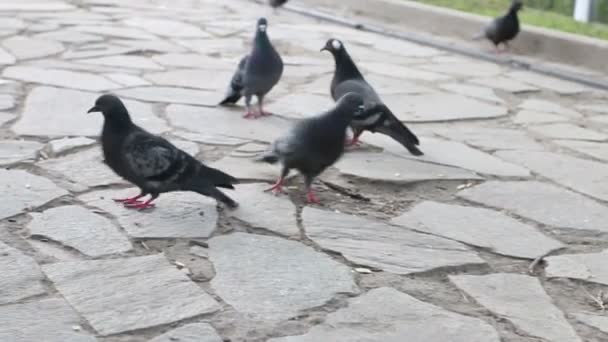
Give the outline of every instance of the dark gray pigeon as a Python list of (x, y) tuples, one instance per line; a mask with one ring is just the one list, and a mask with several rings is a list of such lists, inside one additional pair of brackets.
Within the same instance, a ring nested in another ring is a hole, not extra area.
[(354, 92), (359, 94), (363, 97), (365, 104), (365, 111), (359, 115), (355, 115), (350, 125), (354, 135), (349, 144), (356, 145), (360, 136), (364, 131), (377, 132), (389, 136), (407, 148), (411, 154), (418, 156), (424, 154), (415, 146), (419, 145), (419, 140), (403, 123), (398, 120), (390, 110), (382, 101), (371, 85), (367, 82), (347, 52), (342, 42), (336, 39), (329, 39), (321, 51), (328, 51), (332, 53), (335, 61), (335, 70), (330, 89), (331, 95), (334, 100), (338, 99), (348, 92)]
[(508, 49), (508, 42), (516, 37), (520, 30), (520, 26), (517, 12), (522, 9), (523, 5), (520, 0), (513, 0), (508, 11), (505, 15), (493, 19), (491, 23), (486, 26), (483, 31), (473, 37), (475, 40), (480, 39), (485, 37), (493, 43), (497, 52), (500, 52), (499, 47), (501, 43)]
[(346, 137), (346, 130), (353, 116), (363, 110), (363, 100), (361, 96), (355, 93), (348, 93), (339, 99), (335, 107), (328, 111), (317, 116), (305, 119), (297, 123), (287, 135), (276, 140), (268, 151), (256, 160), (273, 164), (280, 161), (282, 165), (281, 175), (275, 184), (269, 189), (276, 193), (281, 192), (284, 181), (291, 169), (296, 169), (304, 176), (308, 203), (319, 203), (311, 188), (313, 179), (339, 159), (344, 151), (344, 141)]
[(288, 0), (268, 0), (269, 5), (274, 8), (277, 8), (285, 4)]
[[(164, 138), (151, 134), (133, 123), (127, 109), (118, 97), (109, 94), (100, 96), (88, 113), (95, 112), (101, 112), (104, 116), (104, 123), (101, 135), (101, 142), (106, 164), (118, 175), (142, 189), (140, 194), (132, 198), (116, 199), (127, 207), (141, 209), (146, 209), (154, 206), (152, 202), (162, 193), (174, 191), (191, 191), (212, 197), (233, 209), (239, 205), (215, 187), (234, 189), (233, 184), (239, 183), (235, 178), (221, 171), (206, 166), (185, 152), (179, 149)], [(144, 202), (138, 199), (150, 194), (149, 199)]]
[[(250, 54), (242, 58), (232, 79), (225, 98), (220, 103), (220, 105), (234, 104), (244, 95), (247, 111), (244, 118), (256, 118), (263, 115), (272, 115), (263, 110), (263, 104), (264, 98), (279, 81), (282, 75), (283, 69), (283, 63), (280, 56), (271, 43), (266, 32), (267, 26), (267, 20), (264, 18), (260, 18), (257, 23), (257, 30), (253, 43), (253, 47)], [(258, 99), (258, 112), (257, 114), (252, 110), (251, 101), (254, 94)]]

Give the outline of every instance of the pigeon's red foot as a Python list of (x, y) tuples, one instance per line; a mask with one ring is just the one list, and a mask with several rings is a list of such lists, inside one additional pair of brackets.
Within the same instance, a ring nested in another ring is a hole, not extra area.
[(256, 119), (262, 115), (257, 114), (257, 113), (252, 111), (248, 111), (243, 117), (243, 118), (252, 119)]
[(125, 207), (127, 208), (134, 209), (142, 210), (149, 209), (155, 207), (155, 204), (150, 202), (152, 202), (152, 200), (148, 200), (148, 201), (136, 203), (125, 203)]
[(307, 193), (307, 202), (309, 203), (320, 204), (320, 203), (319, 199), (315, 196), (312, 190), (309, 190)]
[(114, 201), (122, 203), (126, 205), (129, 204), (134, 204), (143, 203), (143, 201), (138, 200), (145, 195), (139, 195), (129, 198), (117, 199), (113, 199)]
[(276, 195), (284, 193), (283, 186), (283, 180), (281, 177), (273, 186), (265, 190), (266, 192), (269, 191)]
[(273, 113), (265, 111), (261, 111), (260, 114), (260, 116), (270, 116), (274, 115)]
[(347, 139), (345, 143), (346, 146), (351, 147), (360, 147), (361, 145), (361, 141), (357, 138), (353, 138), (351, 139)]

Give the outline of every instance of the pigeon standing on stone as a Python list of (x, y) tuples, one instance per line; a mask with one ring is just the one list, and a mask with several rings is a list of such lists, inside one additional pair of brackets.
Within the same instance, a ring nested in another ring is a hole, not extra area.
[[(241, 97), (245, 97), (247, 112), (244, 117), (247, 118), (256, 118), (263, 115), (272, 115), (263, 110), (263, 104), (264, 98), (279, 81), (282, 75), (283, 69), (283, 62), (279, 54), (274, 48), (267, 35), (267, 20), (264, 18), (260, 18), (257, 23), (257, 29), (251, 53), (243, 57), (240, 61), (237, 70), (233, 76), (225, 98), (220, 103), (220, 105), (235, 104)], [(251, 101), (254, 94), (258, 100), (258, 112), (257, 114), (252, 110)]]
[(499, 47), (501, 43), (507, 48), (509, 47), (508, 42), (516, 37), (520, 30), (520, 26), (517, 12), (522, 9), (523, 3), (519, 0), (513, 0), (509, 9), (505, 15), (493, 19), (491, 23), (485, 27), (483, 31), (474, 36), (473, 39), (477, 40), (485, 37), (493, 43), (497, 52), (500, 52)]
[(256, 160), (273, 164), (280, 161), (282, 165), (282, 169), (279, 179), (270, 189), (275, 193), (281, 192), (284, 181), (291, 169), (296, 169), (304, 176), (308, 203), (319, 203), (311, 188), (313, 179), (339, 159), (344, 151), (344, 141), (346, 137), (346, 130), (354, 115), (358, 115), (363, 109), (363, 98), (355, 93), (348, 93), (340, 98), (334, 108), (322, 114), (298, 122), (287, 135), (276, 140), (268, 151)]
[(384, 104), (370, 84), (366, 81), (347, 52), (342, 42), (336, 39), (329, 39), (321, 51), (329, 51), (333, 55), (335, 62), (335, 70), (331, 84), (330, 90), (332, 98), (336, 100), (348, 92), (354, 92), (359, 94), (363, 97), (365, 105), (365, 109), (363, 113), (355, 115), (350, 125), (354, 134), (353, 139), (348, 143), (351, 145), (356, 145), (360, 136), (364, 131), (377, 132), (389, 136), (407, 148), (411, 154), (418, 156), (424, 154), (415, 146), (419, 145), (419, 140), (403, 123), (398, 120), (385, 104)]
[[(231, 208), (236, 208), (238, 204), (215, 187), (234, 189), (233, 184), (239, 183), (235, 178), (221, 171), (206, 166), (162, 137), (151, 134), (133, 123), (127, 109), (119, 98), (113, 95), (107, 94), (99, 97), (92, 108), (88, 112), (101, 112), (104, 116), (104, 123), (101, 135), (101, 142), (106, 164), (118, 175), (142, 189), (140, 194), (131, 198), (115, 199), (130, 208), (145, 209), (155, 206), (152, 202), (162, 193), (174, 191), (193, 191), (216, 199)], [(138, 200), (146, 195), (150, 195), (149, 199), (145, 201)]]

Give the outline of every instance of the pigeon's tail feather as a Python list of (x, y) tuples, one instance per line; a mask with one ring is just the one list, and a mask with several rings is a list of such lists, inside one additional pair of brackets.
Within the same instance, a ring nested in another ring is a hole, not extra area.
[(272, 151), (267, 151), (262, 154), (254, 159), (255, 162), (262, 162), (270, 164), (274, 164), (278, 162), (279, 160), (279, 156), (275, 153)]
[(387, 107), (383, 105), (383, 109), (387, 115), (383, 123), (376, 127), (375, 131), (389, 136), (401, 144), (413, 155), (418, 156), (423, 155), (423, 152), (416, 146), (419, 145), (419, 138), (413, 133), (400, 121), (399, 121)]
[(233, 209), (238, 207), (238, 203), (225, 194), (221, 191), (212, 185), (207, 182), (194, 182), (188, 190), (193, 191), (206, 196), (211, 197)]
[(203, 165), (199, 172), (198, 177), (202, 183), (207, 184), (212, 184), (213, 186), (231, 189), (235, 189), (234, 188), (233, 184), (237, 184), (239, 183), (237, 179), (219, 170), (209, 167)]
[(226, 96), (219, 104), (221, 105), (234, 104), (239, 101), (239, 99), (243, 96), (238, 92), (234, 91), (230, 91)]

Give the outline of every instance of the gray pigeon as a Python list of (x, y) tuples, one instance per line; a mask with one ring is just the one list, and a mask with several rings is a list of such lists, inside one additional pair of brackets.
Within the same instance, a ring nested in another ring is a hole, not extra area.
[[(272, 115), (263, 110), (263, 101), (265, 96), (279, 81), (282, 75), (283, 69), (283, 63), (280, 56), (271, 43), (266, 33), (267, 25), (267, 20), (264, 18), (260, 18), (257, 23), (257, 29), (251, 53), (243, 57), (240, 61), (237, 70), (233, 76), (225, 98), (220, 103), (220, 105), (234, 104), (244, 95), (247, 111), (244, 118), (256, 118), (263, 115)], [(258, 99), (258, 108), (259, 110), (257, 114), (251, 109), (251, 101), (254, 94)]]
[(495, 45), (496, 52), (500, 52), (499, 47), (501, 43), (507, 48), (509, 47), (508, 42), (516, 37), (520, 30), (518, 15), (518, 11), (522, 9), (523, 5), (520, 0), (513, 0), (508, 11), (505, 15), (493, 19), (491, 23), (486, 26), (483, 31), (473, 37), (476, 40), (484, 37), (491, 41)]
[(291, 169), (296, 169), (304, 176), (308, 203), (319, 203), (311, 188), (313, 179), (339, 159), (344, 151), (344, 141), (346, 137), (346, 130), (353, 116), (363, 110), (363, 100), (361, 96), (355, 93), (348, 93), (338, 100), (334, 108), (324, 113), (298, 122), (287, 135), (276, 140), (268, 151), (256, 160), (273, 164), (280, 161), (282, 165), (281, 175), (275, 184), (269, 189), (276, 193), (281, 192), (285, 178)]
[[(127, 109), (118, 97), (109, 94), (100, 96), (88, 113), (95, 112), (101, 112), (104, 116), (104, 123), (101, 135), (101, 142), (106, 164), (118, 175), (142, 189), (140, 194), (132, 198), (116, 199), (127, 207), (141, 209), (146, 209), (154, 206), (152, 202), (162, 193), (174, 191), (191, 191), (212, 197), (233, 209), (239, 205), (215, 187), (234, 189), (233, 184), (239, 183), (235, 178), (221, 171), (206, 166), (185, 152), (179, 149), (164, 138), (151, 134), (133, 123)], [(138, 200), (148, 194), (152, 197), (145, 201)]]
[(269, 5), (274, 8), (277, 8), (285, 4), (288, 0), (268, 0)]
[(364, 131), (377, 132), (389, 136), (407, 148), (411, 154), (418, 156), (424, 154), (415, 146), (419, 145), (419, 139), (402, 123), (395, 116), (383, 102), (373, 88), (364, 78), (347, 52), (342, 42), (336, 39), (329, 39), (321, 51), (329, 51), (333, 55), (335, 62), (335, 70), (330, 89), (331, 95), (334, 100), (338, 99), (348, 92), (354, 92), (359, 94), (363, 97), (365, 104), (365, 111), (359, 115), (355, 115), (350, 125), (354, 134), (353, 138), (349, 144), (354, 145), (358, 143), (358, 138)]

